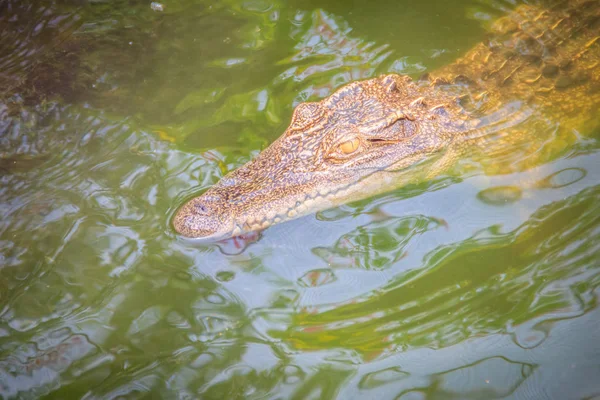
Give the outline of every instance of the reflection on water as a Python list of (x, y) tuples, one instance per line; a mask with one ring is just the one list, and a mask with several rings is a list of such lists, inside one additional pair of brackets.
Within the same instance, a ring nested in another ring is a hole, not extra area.
[[(376, 69), (391, 53), (386, 44), (378, 46), (372, 42), (366, 42), (359, 38), (352, 38), (350, 34), (351, 30), (342, 20), (340, 24), (330, 15), (318, 9), (310, 16), (302, 12), (295, 15), (294, 20), (294, 25), (299, 25), (291, 31), (292, 38), (296, 39), (298, 43), (295, 47), (296, 53), (279, 63), (283, 65), (294, 65), (282, 73), (275, 82), (291, 79), (310, 83), (309, 89), (301, 92), (297, 96), (298, 102), (307, 100), (314, 97), (321, 98), (330, 94), (341, 85), (355, 80), (362, 79), (372, 76)], [(306, 20), (310, 21), (311, 25), (306, 31)], [(330, 71), (340, 71), (334, 75)]]
[(395, 263), (406, 255), (404, 249), (412, 240), (416, 236), (430, 230), (445, 226), (445, 222), (436, 218), (419, 216), (401, 217), (401, 218), (389, 216), (383, 211), (376, 209), (368, 215), (375, 217), (375, 221), (359, 227), (354, 231), (348, 234), (342, 235), (332, 248), (317, 247), (313, 249), (314, 254), (320, 256), (330, 267), (375, 269), (384, 268)]
[[(517, 161), (531, 149), (507, 148), (487, 159), (466, 155), (447, 176), (409, 185), (393, 193), (329, 210), (227, 242), (200, 246), (176, 238), (168, 224), (174, 208), (197, 187), (205, 188), (245, 161), (282, 131), (296, 102), (324, 97), (344, 82), (389, 71), (419, 73), (439, 65), (439, 52), (417, 51), (397, 38), (383, 41), (379, 30), (352, 25), (371, 20), (331, 3), (315, 6), (259, 1), (211, 3), (191, 0), (164, 4), (164, 12), (156, 13), (146, 2), (8, 2), (0, 4), (0, 376), (1, 398), (73, 397), (292, 398), (587, 398), (598, 395), (600, 254), (600, 158), (596, 131), (568, 132), (574, 145), (525, 168)], [(424, 11), (409, 15), (415, 20), (393, 27), (399, 37), (428, 37), (428, 49), (445, 49), (455, 25), (458, 39), (472, 20), (454, 20), (459, 16), (483, 18), (507, 10), (506, 2), (458, 3), (442, 26), (433, 26)], [(560, 149), (561, 131), (541, 121), (538, 148)], [(406, 9), (380, 3), (393, 20), (406, 21)], [(444, 4), (430, 1), (428, 12), (444, 15)]]
[[(476, 235), (465, 240), (435, 248), (424, 256), (425, 268), (399, 274), (389, 283), (356, 301), (331, 307), (327, 304), (308, 313), (292, 315), (293, 320), (284, 337), (292, 337), (296, 346), (303, 349), (328, 347), (331, 342), (340, 343), (372, 357), (372, 351), (396, 352), (425, 345), (430, 348), (446, 347), (475, 336), (509, 330), (515, 337), (515, 342), (524, 347), (534, 347), (545, 338), (553, 321), (577, 316), (592, 308), (595, 298), (587, 283), (599, 273), (593, 260), (600, 248), (594, 233), (600, 209), (597, 200), (600, 191), (595, 186), (567, 199), (542, 207), (528, 219), (526, 223), (507, 233), (495, 226), (479, 231)], [(564, 230), (548, 234), (552, 226), (561, 226)], [(322, 332), (327, 332), (327, 341), (323, 341)], [(364, 313), (366, 309), (373, 310), (369, 315)]]

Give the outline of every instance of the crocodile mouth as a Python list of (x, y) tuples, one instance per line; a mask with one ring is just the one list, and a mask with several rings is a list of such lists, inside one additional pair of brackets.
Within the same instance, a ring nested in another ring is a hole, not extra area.
[(375, 193), (383, 191), (385, 186), (389, 188), (390, 180), (380, 175), (385, 173), (391, 178), (392, 173), (375, 167), (370, 173), (365, 174), (360, 178), (344, 182), (338, 182), (334, 185), (323, 185), (306, 192), (277, 199), (276, 203), (252, 199), (244, 203), (229, 204), (224, 197), (209, 191), (186, 202), (177, 212), (173, 220), (173, 226), (180, 235), (196, 242), (214, 242), (244, 234), (250, 232), (263, 230), (273, 225), (294, 219), (365, 197), (364, 191)]
[(235, 206), (224, 204), (218, 205), (219, 209), (214, 210), (217, 206), (209, 196), (208, 200), (201, 196), (192, 199), (183, 205), (176, 213), (173, 219), (173, 225), (175, 229), (181, 236), (203, 242), (213, 242), (237, 236), (246, 233), (265, 229), (275, 224), (297, 218), (334, 205), (332, 198), (348, 189), (352, 185), (348, 184), (338, 189), (320, 193), (316, 191), (312, 194), (308, 194), (287, 199), (287, 205), (282, 204), (276, 209), (250, 211), (242, 215), (237, 214)]

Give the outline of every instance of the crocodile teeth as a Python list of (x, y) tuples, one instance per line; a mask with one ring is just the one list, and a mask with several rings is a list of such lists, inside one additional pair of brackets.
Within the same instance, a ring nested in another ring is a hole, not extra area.
[(274, 210), (273, 210), (269, 212), (266, 217), (267, 220), (273, 220), (277, 215), (276, 211)]
[(321, 196), (325, 196), (329, 194), (329, 188), (325, 187), (323, 187), (319, 189), (319, 193)]
[(307, 210), (307, 208), (305, 204), (301, 204), (297, 207), (296, 208), (297, 213), (302, 214), (306, 212)]
[(316, 202), (316, 201), (311, 198), (308, 198), (304, 203), (305, 207), (309, 208), (309, 209), (313, 207)]

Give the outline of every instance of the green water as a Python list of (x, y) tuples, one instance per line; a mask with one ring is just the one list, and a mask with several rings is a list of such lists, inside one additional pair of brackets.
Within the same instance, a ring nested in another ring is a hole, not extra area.
[(303, 101), (321, 99), (346, 82), (390, 72), (418, 75), (450, 63), (482, 39), (490, 22), (516, 6), (504, 1), (381, 1), (357, 4), (328, 1), (229, 0), (220, 2), (185, 0), (164, 1), (164, 11), (153, 11), (147, 1), (106, 2), (3, 0), (0, 11), (0, 398), (24, 398), (383, 399), (598, 398), (600, 394), (600, 149), (598, 131), (579, 132), (574, 145), (543, 164), (508, 173), (451, 175), (269, 228), (257, 236), (209, 245), (194, 245), (177, 239), (168, 221), (184, 198), (215, 183), (222, 175), (244, 163), (284, 131), (294, 106)]

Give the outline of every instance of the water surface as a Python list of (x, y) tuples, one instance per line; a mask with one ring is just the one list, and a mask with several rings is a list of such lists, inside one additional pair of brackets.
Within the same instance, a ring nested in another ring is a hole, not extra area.
[[(185, 198), (214, 184), (225, 173), (243, 164), (284, 131), (294, 106), (303, 101), (321, 99), (345, 83), (392, 71), (417, 77), (451, 62), (484, 38), (490, 22), (517, 6), (510, 1), (380, 1), (351, 6), (333, 1), (226, 0), (221, 2), (178, 0), (163, 3), (164, 11), (154, 11), (147, 1), (102, 2), (5, 0), (0, 5), (0, 392), (2, 398), (299, 398), (437, 399), (442, 398), (593, 398), (600, 395), (600, 309), (600, 150), (598, 129), (549, 135), (544, 148), (557, 149), (533, 165), (491, 170), (468, 156), (450, 172), (387, 194), (277, 225), (257, 235), (210, 245), (194, 245), (175, 237), (169, 217)], [(500, 158), (487, 160), (490, 165), (510, 165)]]

